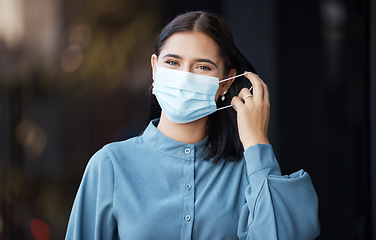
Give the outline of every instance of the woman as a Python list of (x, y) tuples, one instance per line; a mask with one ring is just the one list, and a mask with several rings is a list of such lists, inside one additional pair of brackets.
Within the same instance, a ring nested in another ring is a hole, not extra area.
[[(269, 117), (269, 93), (266, 85), (256, 74), (244, 71), (256, 72), (234, 44), (231, 33), (222, 19), (216, 15), (200, 11), (187, 13), (177, 17), (163, 29), (155, 45), (155, 52), (151, 58), (153, 77), (152, 91), (163, 111), (151, 109), (151, 115), (160, 117), (151, 121), (142, 135), (128, 140), (107, 145), (96, 153), (89, 162), (85, 172), (73, 206), (65, 239), (263, 239), (315, 239), (319, 233), (319, 223), (317, 214), (318, 200), (308, 174), (302, 170), (287, 176), (282, 176), (267, 136)], [(245, 72), (245, 77), (233, 78)], [(253, 93), (248, 88), (251, 82), (253, 87)]]

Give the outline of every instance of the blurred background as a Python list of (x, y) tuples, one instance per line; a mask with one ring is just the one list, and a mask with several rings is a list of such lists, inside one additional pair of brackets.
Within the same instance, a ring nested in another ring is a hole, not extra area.
[(107, 143), (125, 139), (140, 134), (145, 124), (147, 105), (146, 93), (151, 83), (150, 56), (153, 52), (153, 42), (159, 30), (177, 14), (191, 10), (206, 10), (219, 13), (226, 18), (233, 31), (237, 45), (253, 64), (270, 89), (272, 110), (270, 132), (270, 137), (284, 175), (303, 168), (310, 173), (319, 197), (322, 233), (318, 239), (376, 239), (376, 185), (376, 0), (287, 0), (283, 1), (229, 0), (188, 1), (116, 0), (0, 0), (0, 239), (63, 239), (74, 198), (87, 162), (93, 153)]

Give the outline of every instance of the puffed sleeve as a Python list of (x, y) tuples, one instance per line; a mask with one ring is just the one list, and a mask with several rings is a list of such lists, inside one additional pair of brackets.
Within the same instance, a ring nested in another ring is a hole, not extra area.
[(280, 168), (276, 159), (271, 145), (267, 144), (258, 144), (248, 148), (244, 153), (246, 164), (249, 184), (246, 189), (245, 195), (246, 203), (243, 207), (238, 227), (238, 235), (239, 239), (247, 239), (252, 240), (256, 239), (305, 240), (310, 240), (314, 239), (319, 235), (320, 227), (318, 217), (318, 200), (309, 175), (302, 170), (287, 176), (281, 176)]
[(78, 239), (82, 240), (86, 239), (90, 240), (99, 239), (115, 239), (116, 233), (116, 221), (113, 212), (114, 176), (114, 169), (111, 160), (104, 149), (101, 149), (91, 158), (87, 166), (75, 199), (72, 209), (66, 234), (66, 239)]

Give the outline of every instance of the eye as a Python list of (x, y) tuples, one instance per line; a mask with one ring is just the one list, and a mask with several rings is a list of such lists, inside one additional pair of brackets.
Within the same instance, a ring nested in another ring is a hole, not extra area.
[(212, 69), (210, 67), (204, 66), (199, 66), (198, 68), (201, 70), (205, 71), (209, 71)]
[(171, 60), (168, 60), (164, 62), (168, 64), (169, 65), (176, 66), (179, 64), (175, 61)]

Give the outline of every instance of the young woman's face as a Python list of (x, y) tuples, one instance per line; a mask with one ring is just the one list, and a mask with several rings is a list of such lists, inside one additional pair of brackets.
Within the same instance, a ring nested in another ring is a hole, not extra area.
[[(204, 75), (216, 77), (223, 79), (227, 77), (224, 73), (224, 62), (221, 56), (220, 57), (218, 46), (214, 40), (206, 34), (201, 32), (195, 32), (179, 32), (172, 35), (168, 38), (160, 52), (160, 56), (153, 55), (151, 60), (153, 69), (153, 76), (155, 76), (158, 67), (162, 67)], [(231, 81), (226, 82), (226, 84), (221, 84), (217, 92), (215, 100), (217, 100), (220, 94), (224, 91), (224, 87), (229, 88), (225, 86), (231, 83)], [(236, 74), (233, 70), (229, 75)]]

